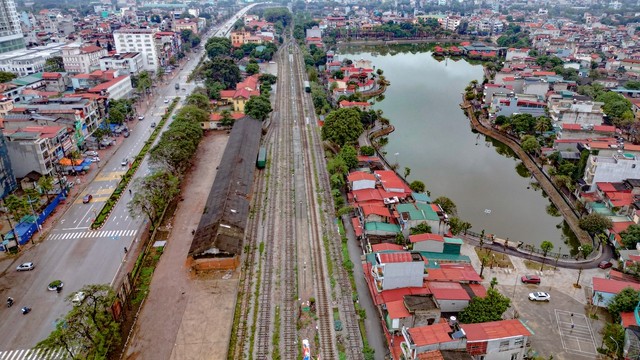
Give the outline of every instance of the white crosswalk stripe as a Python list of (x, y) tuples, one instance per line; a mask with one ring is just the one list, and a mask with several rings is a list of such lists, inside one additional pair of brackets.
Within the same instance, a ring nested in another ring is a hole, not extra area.
[(0, 360), (43, 360), (47, 359), (54, 360), (65, 360), (70, 359), (69, 355), (64, 349), (60, 348), (60, 349), (51, 350), (39, 349), (24, 349), (18, 350), (0, 351)]
[[(139, 230), (102, 230), (100, 231), (90, 231), (78, 232), (58, 233), (48, 235), (48, 240), (64, 240), (81, 239), (85, 239), (92, 238), (90, 239), (108, 238), (131, 237), (135, 236)], [(0, 357), (0, 360), (14, 360), (8, 358), (6, 359)]]

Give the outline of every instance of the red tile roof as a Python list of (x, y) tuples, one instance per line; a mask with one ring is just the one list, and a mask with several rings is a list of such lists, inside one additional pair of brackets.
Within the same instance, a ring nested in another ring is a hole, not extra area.
[(373, 174), (361, 171), (355, 171), (348, 174), (347, 180), (350, 182), (361, 180), (367, 180), (376, 181), (376, 179), (374, 175)]
[(596, 187), (600, 190), (604, 192), (615, 192), (616, 190), (616, 189), (612, 183), (608, 182), (596, 182)]
[(531, 332), (517, 319), (511, 319), (509, 320), (505, 320), (472, 324), (461, 324), (460, 326), (466, 334), (467, 340), (469, 342), (478, 342), (522, 336), (532, 336)]
[(42, 77), (44, 79), (58, 79), (62, 77), (62, 74), (61, 74), (57, 72), (43, 72)]
[(403, 249), (402, 245), (387, 243), (378, 243), (380, 244), (375, 244), (371, 245), (372, 251), (372, 252), (391, 251), (402, 251)]
[(606, 293), (617, 294), (625, 288), (630, 287), (636, 290), (640, 290), (640, 284), (623, 281), (614, 280), (594, 277), (592, 280), (593, 282), (593, 288), (594, 292), (602, 292)]
[(454, 341), (449, 334), (452, 332), (451, 327), (446, 323), (439, 323), (431, 325), (407, 329), (414, 343), (418, 347)]
[(358, 202), (363, 202), (378, 201), (382, 203), (383, 197), (378, 189), (363, 189), (357, 190), (351, 192), (354, 198)]
[(622, 325), (625, 329), (632, 325), (634, 326), (638, 326), (638, 324), (636, 320), (634, 312), (624, 312), (620, 313)]
[(445, 360), (440, 350), (433, 350), (431, 351), (423, 352), (418, 354), (417, 359), (420, 360)]
[(391, 217), (391, 213), (389, 209), (383, 205), (369, 204), (362, 204), (361, 208), (365, 217), (369, 215), (378, 215), (384, 217)]
[(482, 280), (471, 265), (459, 264), (441, 264), (439, 268), (435, 268), (429, 269), (428, 277), (426, 278), (430, 281), (449, 282), (481, 282)]
[(83, 47), (80, 50), (86, 53), (101, 51), (102, 49), (101, 47), (94, 45), (91, 45)]
[(414, 287), (409, 288), (402, 288), (382, 291), (380, 294), (381, 298), (381, 303), (385, 303), (404, 299), (404, 295), (427, 295), (432, 293), (428, 288), (422, 287), (423, 288)]
[(411, 253), (407, 252), (397, 252), (395, 253), (382, 253), (378, 254), (381, 263), (384, 264), (388, 263), (392, 263), (411, 262), (412, 258)]
[(415, 243), (425, 241), (432, 240), (430, 241), (444, 242), (444, 237), (440, 235), (436, 234), (429, 233), (425, 233), (423, 234), (411, 235), (410, 234), (409, 239), (411, 243)]
[(356, 236), (361, 236), (363, 232), (363, 229), (360, 221), (358, 217), (353, 217), (352, 219), (352, 223), (354, 230)]
[(412, 315), (407, 309), (405, 305), (403, 300), (398, 300), (396, 301), (392, 301), (386, 303), (387, 310), (391, 319), (399, 319), (409, 317)]
[(428, 281), (427, 285), (433, 294), (436, 299), (445, 300), (470, 300), (470, 297), (466, 291), (462, 287), (459, 283), (449, 282), (434, 282)]
[(390, 170), (378, 170), (374, 172), (379, 178), (385, 190), (392, 189), (404, 189), (404, 192), (409, 194), (412, 192), (410, 189), (394, 171)]

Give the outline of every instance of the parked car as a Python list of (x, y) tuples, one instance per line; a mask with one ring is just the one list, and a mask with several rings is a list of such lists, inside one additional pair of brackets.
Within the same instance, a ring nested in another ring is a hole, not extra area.
[(144, 120), (145, 117), (142, 115), (138, 117), (138, 120), (141, 120), (139, 121)]
[(30, 271), (34, 269), (35, 267), (34, 263), (32, 262), (26, 262), (24, 263), (19, 265), (16, 269), (18, 271)]
[(164, 102), (166, 104), (170, 103), (169, 102), (169, 99), (165, 99)]
[(156, 127), (156, 123), (154, 122), (151, 123), (151, 128), (155, 128)]
[(521, 279), (522, 283), (533, 284), (540, 284), (541, 280), (539, 276), (533, 275), (525, 275), (521, 277)]
[(601, 261), (598, 265), (599, 268), (604, 269), (610, 268), (614, 265), (609, 261), (603, 260), (605, 261)]
[(84, 292), (79, 291), (75, 293), (71, 300), (71, 301), (74, 306), (78, 306), (81, 305), (84, 300), (86, 296)]
[(129, 165), (129, 161), (128, 158), (124, 158), (121, 163), (121, 166), (127, 166)]
[(89, 150), (91, 151), (87, 151), (83, 154), (86, 156), (94, 157), (98, 156), (98, 155), (97, 151)]
[(130, 136), (130, 132), (129, 131), (125, 131), (123, 134), (124, 137), (127, 138)]
[(100, 162), (100, 158), (96, 156), (92, 156), (94, 157), (88, 157), (88, 159), (92, 162)]
[(92, 200), (92, 195), (90, 194), (88, 194), (83, 197), (83, 203), (87, 204), (88, 203)]
[(529, 300), (534, 301), (550, 301), (550, 296), (548, 293), (544, 292), (535, 292), (529, 294)]

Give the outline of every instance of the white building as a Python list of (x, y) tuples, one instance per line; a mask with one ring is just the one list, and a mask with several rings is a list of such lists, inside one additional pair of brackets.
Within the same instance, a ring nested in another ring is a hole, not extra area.
[(625, 153), (620, 153), (611, 157), (591, 155), (589, 156), (585, 170), (584, 177), (586, 184), (590, 186), (590, 191), (596, 191), (596, 183), (601, 182), (620, 182), (627, 179), (636, 179), (640, 178), (640, 160), (631, 154)]
[(112, 56), (106, 56), (100, 59), (100, 68), (102, 71), (113, 70), (117, 70), (121, 73), (127, 73), (131, 75), (137, 74), (142, 71), (144, 66), (143, 57), (141, 53), (135, 52), (127, 53), (116, 54)]
[(158, 31), (157, 29), (119, 29), (114, 32), (114, 40), (117, 53), (138, 52), (142, 54), (143, 66), (144, 70), (155, 72), (159, 66), (158, 53), (155, 44), (155, 36)]
[(18, 14), (16, 8), (14, 0), (0, 0), (0, 54), (25, 48), (25, 44)]
[(72, 73), (89, 73), (99, 68), (99, 62), (100, 58), (107, 55), (107, 50), (101, 47), (94, 45), (85, 45), (78, 43), (74, 43), (66, 46), (62, 49), (62, 55), (65, 71)]
[(0, 55), (0, 71), (11, 72), (19, 76), (20, 77), (25, 76), (46, 70), (45, 67), (45, 63), (48, 58), (62, 55), (62, 48), (67, 44), (52, 43), (44, 46), (34, 47), (30, 49), (25, 49), (2, 53)]

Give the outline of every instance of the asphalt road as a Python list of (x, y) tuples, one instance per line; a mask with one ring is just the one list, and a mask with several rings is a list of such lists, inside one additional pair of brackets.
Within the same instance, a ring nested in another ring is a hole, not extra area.
[[(168, 105), (164, 100), (171, 100), (177, 96), (184, 97), (193, 91), (195, 84), (188, 84), (186, 80), (204, 53), (202, 49), (197, 53), (190, 53), (190, 60), (181, 66), (171, 80), (165, 75), (165, 83), (156, 87), (142, 121), (137, 120), (129, 138), (125, 140), (110, 159), (103, 159), (93, 171), (99, 171), (98, 175), (54, 226), (46, 240), (19, 258), (15, 264), (32, 261), (37, 265), (34, 271), (20, 273), (9, 271), (6, 276), (12, 286), (10, 290), (2, 292), (2, 296), (15, 298), (15, 304), (10, 309), (3, 305), (0, 309), (0, 359), (7, 355), (14, 359), (26, 358), (24, 354), (14, 358), (10, 354), (24, 351), (14, 349), (29, 349), (48, 336), (55, 327), (56, 320), (62, 318), (72, 307), (63, 298), (88, 284), (112, 284), (125, 258), (124, 247), (131, 248), (131, 244), (139, 239), (145, 221), (142, 217), (132, 218), (127, 209), (129, 194), (125, 193), (112, 212), (108, 220), (100, 230), (90, 231), (90, 224), (116, 187), (120, 178), (128, 168), (120, 164), (124, 158), (132, 159), (137, 155), (152, 132), (151, 122), (158, 123)], [(228, 36), (232, 24), (253, 5), (244, 9), (215, 32), (213, 36)], [(64, 281), (64, 289), (60, 294), (47, 290), (47, 284), (56, 279)], [(136, 173), (135, 178), (143, 177), (150, 172), (146, 158)], [(26, 305), (34, 309), (27, 315), (22, 315), (19, 309)], [(87, 193), (94, 197), (89, 204), (82, 204), (82, 198)], [(175, 89), (175, 83), (180, 83), (180, 90)]]

